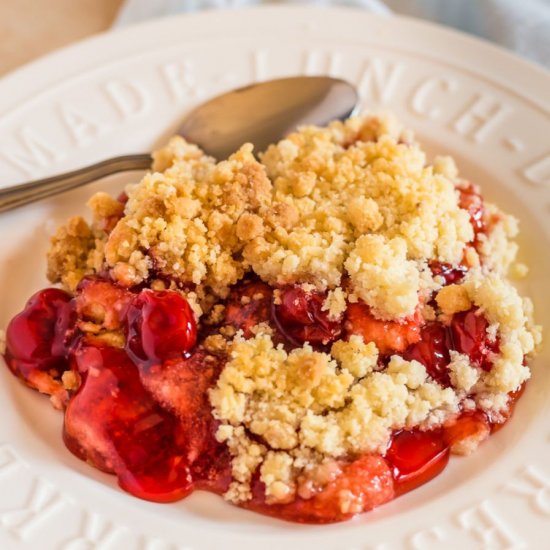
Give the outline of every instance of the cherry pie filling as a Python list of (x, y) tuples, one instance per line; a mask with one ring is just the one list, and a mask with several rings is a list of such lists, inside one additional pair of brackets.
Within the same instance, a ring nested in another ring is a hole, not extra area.
[[(220, 314), (207, 322), (196, 318), (177, 281), (168, 289), (154, 290), (151, 283), (122, 287), (107, 270), (81, 279), (74, 294), (50, 287), (34, 294), (7, 327), (6, 362), (12, 373), (31, 387), (50, 396), (55, 406), (64, 410), (63, 439), (67, 448), (76, 456), (102, 471), (116, 475), (121, 488), (137, 497), (156, 502), (174, 502), (199, 489), (226, 495), (232, 483), (232, 456), (227, 444), (216, 436), (222, 422), (214, 417), (209, 395), (231, 357), (224, 344), (236, 334), (250, 340), (261, 325), (269, 332), (271, 340), (288, 353), (307, 345), (317, 352), (327, 352), (333, 343), (359, 337), (378, 348), (377, 371), (385, 372), (392, 357), (422, 364), (430, 378), (445, 389), (454, 387), (449, 367), (454, 353), (465, 355), (473, 367), (490, 374), (501, 344), (498, 337), (489, 337), (489, 322), (482, 309), (474, 305), (444, 316), (433, 294), (410, 315), (398, 320), (381, 320), (363, 300), (347, 298), (342, 312), (336, 317), (326, 310), (327, 293), (298, 284), (270, 285), (251, 273), (232, 286), (226, 298), (218, 302)], [(316, 478), (298, 479), (298, 490), (288, 499), (271, 500), (258, 470), (250, 479), (250, 497), (237, 504), (261, 513), (296, 522), (325, 523), (345, 520), (408, 492), (434, 478), (446, 468), (451, 451), (484, 440), (508, 420), (526, 384), (509, 394), (506, 409), (495, 417), (477, 407), (472, 399), (464, 398), (457, 414), (432, 428), (394, 429), (384, 452), (343, 455), (319, 467)], [(474, 186), (462, 183), (458, 188), (460, 207), (468, 212), (475, 237), (468, 245), (474, 250), (482, 246), (488, 223), (484, 202)], [(459, 266), (433, 260), (427, 263), (444, 288), (462, 283), (470, 269), (466, 256)], [(122, 214), (115, 208), (102, 226), (109, 233)], [(251, 440), (268, 447), (261, 435), (246, 433)], [(433, 315), (425, 317), (425, 304)]]
[[(83, 279), (75, 296), (51, 287), (34, 294), (8, 327), (6, 360), (11, 371), (32, 387), (49, 394), (64, 393), (61, 379), (69, 373), (80, 381), (78, 388), (62, 397), (66, 405), (63, 438), (69, 451), (101, 470), (117, 475), (120, 487), (137, 497), (158, 502), (169, 502), (181, 499), (197, 488), (224, 494), (231, 480), (231, 458), (225, 446), (213, 437), (218, 423), (212, 416), (206, 392), (217, 378), (226, 358), (205, 353), (204, 338), (185, 299), (176, 291), (127, 290), (106, 279)], [(272, 288), (256, 279), (239, 284), (232, 289), (220, 326), (231, 326), (247, 335), (259, 322), (271, 325), (277, 340), (291, 349), (307, 341), (320, 348), (342, 335), (360, 334), (377, 344), (385, 357), (399, 352), (404, 358), (421, 362), (432, 377), (443, 385), (449, 385), (449, 349), (464, 353), (483, 369), (491, 369), (489, 355), (497, 344), (487, 341), (487, 320), (475, 309), (453, 315), (449, 323), (423, 322), (419, 314), (401, 323), (376, 320), (364, 303), (350, 304), (340, 322), (330, 321), (321, 308), (323, 297), (294, 285), (280, 289), (280, 304), (274, 305)], [(426, 483), (446, 468), (451, 444), (476, 436), (484, 437), (503, 424), (492, 422), (482, 411), (464, 411), (449, 425), (430, 431), (396, 430), (384, 457), (370, 454), (342, 459), (340, 474), (319, 493), (284, 504), (268, 504), (258, 478), (253, 481), (253, 497), (244, 507), (293, 521), (322, 523), (347, 519), (354, 512), (342, 513), (337, 498), (342, 489), (356, 491), (366, 502), (365, 510)], [(115, 348), (78, 328), (86, 321), (87, 310), (105, 304), (107, 322), (124, 330), (125, 347)], [(164, 408), (158, 392), (167, 383), (178, 387), (178, 411)], [(519, 395), (519, 391), (510, 399), (510, 411)]]

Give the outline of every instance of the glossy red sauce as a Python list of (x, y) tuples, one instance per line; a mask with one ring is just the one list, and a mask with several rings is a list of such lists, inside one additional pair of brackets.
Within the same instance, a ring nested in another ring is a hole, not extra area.
[(330, 320), (328, 312), (323, 310), (323, 305), (327, 294), (319, 292), (306, 292), (300, 287), (294, 287), (286, 287), (280, 290), (280, 304), (273, 306), (274, 318), (280, 331), (291, 344), (300, 345), (307, 342), (313, 345), (327, 345), (338, 339), (342, 331), (341, 320)]
[(184, 498), (192, 489), (192, 479), (189, 464), (186, 459), (189, 442), (176, 417), (163, 409), (146, 390), (141, 382), (138, 369), (123, 350), (99, 345), (82, 344), (74, 353), (72, 366), (81, 376), (82, 384), (70, 401), (65, 412), (64, 440), (70, 451), (83, 460), (87, 460), (103, 471), (115, 473), (122, 488), (138, 497), (159, 502), (168, 502)]
[(394, 436), (386, 454), (386, 458), (392, 467), (395, 484), (395, 490), (397, 495), (407, 492), (425, 483), (440, 473), (445, 467), (449, 459), (449, 445), (444, 439), (442, 430), (423, 432), (417, 430), (409, 431), (404, 430), (397, 432)]
[[(135, 496), (160, 503), (181, 499), (197, 488), (224, 494), (231, 481), (231, 461), (227, 448), (213, 437), (217, 426), (208, 403), (208, 389), (216, 382), (226, 358), (205, 353), (189, 304), (178, 292), (143, 290), (128, 291), (102, 279), (87, 279), (82, 282), (74, 299), (63, 291), (49, 288), (34, 295), (8, 326), (6, 358), (11, 371), (31, 386), (51, 395), (64, 389), (59, 378), (69, 369), (82, 381), (77, 391), (68, 392), (63, 435), (68, 450), (102, 470), (116, 474), (121, 487)], [(419, 313), (399, 323), (376, 320), (365, 303), (350, 304), (340, 320), (330, 320), (322, 308), (324, 294), (307, 293), (297, 286), (280, 289), (280, 300), (275, 306), (272, 288), (258, 281), (249, 281), (233, 289), (227, 300), (222, 325), (230, 325), (250, 337), (252, 327), (263, 321), (275, 329), (275, 338), (291, 348), (305, 341), (324, 347), (337, 338), (358, 334), (376, 343), (383, 354), (402, 353), (406, 358), (419, 360), (436, 380), (448, 386), (449, 348), (468, 353), (481, 368), (491, 369), (490, 354), (497, 344), (486, 341), (487, 321), (474, 309), (455, 316), (448, 327), (437, 323), (423, 324)], [(374, 455), (352, 457), (339, 463), (340, 475), (316, 490), (282, 505), (265, 502), (264, 487), (256, 475), (252, 486), (253, 498), (242, 506), (262, 513), (297, 522), (324, 523), (344, 520), (381, 504), (424, 483), (440, 473), (447, 464), (451, 444), (497, 425), (481, 413), (463, 413), (454, 425), (430, 432), (404, 431), (395, 432), (385, 457)], [(109, 347), (101, 338), (80, 332), (81, 323), (93, 323), (107, 330), (120, 329), (126, 334), (126, 348)], [(341, 492), (352, 496), (349, 507), (341, 509)], [(520, 391), (510, 397), (513, 404), (519, 397)]]
[(440, 323), (430, 322), (423, 326), (420, 332), (420, 338), (418, 342), (413, 344), (405, 350), (403, 357), (409, 361), (415, 360), (424, 365), (428, 373), (438, 382), (446, 387), (450, 385), (450, 380), (447, 366), (450, 361), (450, 356), (449, 351), (453, 347), (448, 329)]

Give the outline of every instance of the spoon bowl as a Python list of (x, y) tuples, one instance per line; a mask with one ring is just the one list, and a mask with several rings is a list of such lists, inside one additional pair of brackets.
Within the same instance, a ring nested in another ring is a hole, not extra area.
[(257, 151), (262, 151), (270, 144), (302, 125), (311, 124), (322, 126), (335, 119), (345, 119), (351, 115), (358, 101), (357, 89), (345, 81), (328, 77), (294, 77), (268, 81), (243, 87), (217, 97), (201, 105), (188, 114), (178, 133), (191, 142), (197, 144), (208, 154), (218, 159), (225, 158), (246, 142), (251, 142)]

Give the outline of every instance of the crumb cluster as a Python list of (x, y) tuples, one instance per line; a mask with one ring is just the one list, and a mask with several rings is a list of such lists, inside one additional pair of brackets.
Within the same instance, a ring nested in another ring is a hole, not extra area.
[[(437, 424), (458, 412), (458, 398), (452, 389), (444, 388), (430, 380), (423, 365), (394, 355), (383, 372), (376, 372), (378, 352), (374, 343), (365, 344), (360, 336), (352, 336), (349, 341), (337, 341), (328, 353), (315, 352), (308, 344), (287, 353), (281, 347), (275, 348), (269, 335), (259, 335), (251, 339), (236, 338), (231, 346), (230, 359), (210, 394), (215, 416), (222, 421), (217, 436), (221, 440), (230, 442), (230, 449), (235, 455), (234, 469), (235, 485), (244, 485), (233, 492), (238, 499), (247, 498), (249, 478), (259, 462), (263, 464), (260, 471), (269, 497), (276, 498), (276, 487), (286, 483), (285, 498), (296, 493), (295, 475), (289, 475), (285, 470), (296, 473), (301, 471), (304, 456), (308, 457), (308, 469), (335, 458), (366, 453), (384, 453), (392, 430)], [(286, 465), (283, 477), (274, 475), (270, 463), (275, 458)], [(251, 434), (262, 437), (270, 451), (264, 446), (254, 444), (245, 434), (243, 427)], [(250, 444), (253, 450), (254, 460), (243, 465), (241, 456), (250, 454)], [(241, 471), (250, 466), (245, 475)], [(268, 457), (267, 465), (261, 460)]]

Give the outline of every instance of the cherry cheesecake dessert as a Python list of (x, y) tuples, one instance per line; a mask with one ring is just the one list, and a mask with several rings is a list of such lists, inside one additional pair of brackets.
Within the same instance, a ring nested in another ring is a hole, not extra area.
[(91, 224), (76, 216), (55, 233), (48, 254), (48, 278), (60, 286), (36, 292), (7, 327), (5, 357), (8, 368), (32, 388), (49, 395), (53, 405), (64, 413), (63, 441), (72, 454), (105, 472), (115, 474), (122, 489), (138, 497), (159, 502), (175, 502), (197, 489), (212, 491), (238, 506), (291, 521), (317, 523), (341, 521), (371, 509), (421, 485), (443, 471), (451, 454), (467, 455), (508, 421), (530, 375), (528, 363), (541, 341), (541, 329), (533, 323), (531, 300), (521, 297), (508, 278), (525, 274), (526, 266), (516, 263), (517, 220), (484, 200), (477, 185), (461, 178), (451, 158), (439, 157), (430, 164), (412, 135), (391, 118), (368, 114), (324, 127), (305, 127), (268, 148), (257, 161), (249, 143), (220, 163), (177, 136), (154, 155), (153, 170), (116, 199), (102, 192), (90, 198)]

